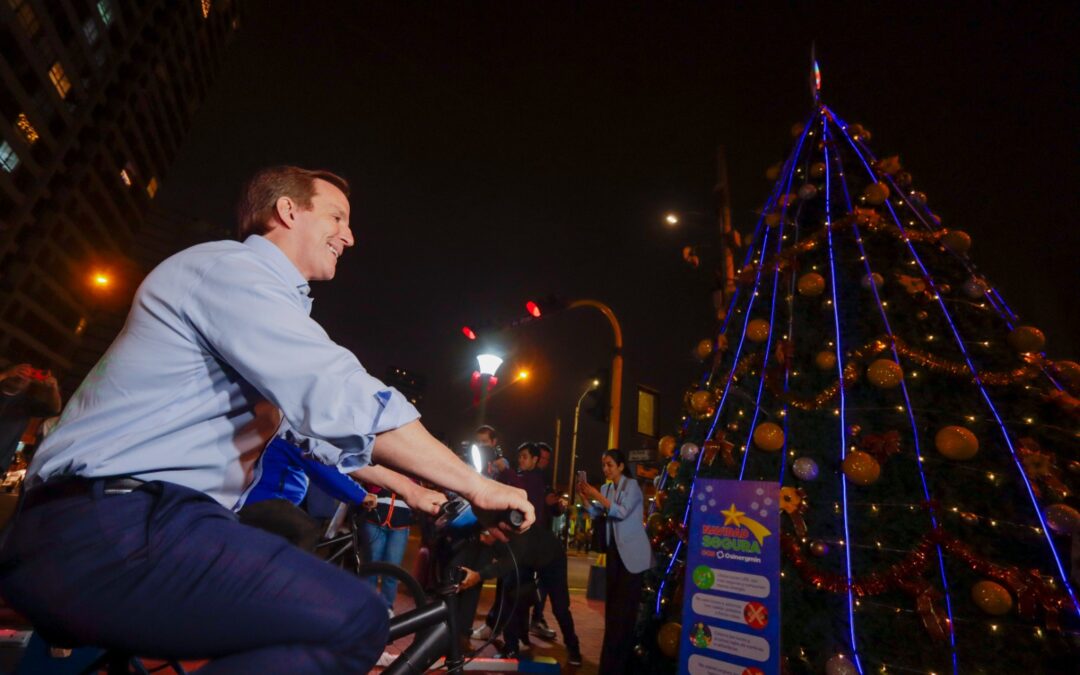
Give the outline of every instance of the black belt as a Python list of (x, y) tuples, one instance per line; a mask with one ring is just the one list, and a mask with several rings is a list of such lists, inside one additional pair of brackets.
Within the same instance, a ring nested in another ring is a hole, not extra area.
[(102, 482), (104, 494), (109, 495), (127, 494), (146, 485), (146, 481), (130, 477), (116, 477), (91, 479), (78, 477), (58, 479), (29, 489), (24, 497), (22, 508), (25, 509), (61, 499), (90, 494), (95, 483)]

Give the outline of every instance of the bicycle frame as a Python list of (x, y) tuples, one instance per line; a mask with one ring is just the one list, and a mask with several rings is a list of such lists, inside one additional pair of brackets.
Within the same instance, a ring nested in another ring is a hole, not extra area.
[(383, 670), (383, 675), (418, 675), (425, 672), (445, 655), (445, 667), (448, 674), (455, 675), (463, 673), (464, 659), (460, 650), (457, 622), (457, 596), (458, 590), (456, 585), (442, 585), (435, 590), (436, 599), (423, 607), (417, 608), (392, 619), (390, 623), (389, 642), (411, 634), (417, 634), (415, 639), (390, 666)]

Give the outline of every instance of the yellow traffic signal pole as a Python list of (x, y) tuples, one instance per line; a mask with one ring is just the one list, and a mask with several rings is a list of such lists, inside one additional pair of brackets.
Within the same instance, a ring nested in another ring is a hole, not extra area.
[(622, 349), (623, 345), (621, 327), (612, 309), (604, 303), (596, 300), (586, 299), (580, 299), (570, 303), (567, 308), (591, 307), (600, 311), (607, 319), (611, 325), (614, 337), (614, 345), (611, 369), (610, 390), (608, 448), (617, 448), (619, 440), (622, 368)]

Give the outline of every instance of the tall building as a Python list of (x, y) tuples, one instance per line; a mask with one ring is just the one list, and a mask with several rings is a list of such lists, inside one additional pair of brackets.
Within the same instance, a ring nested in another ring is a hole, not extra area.
[(150, 266), (175, 249), (170, 244), (192, 238), (192, 229), (154, 210), (153, 204), (200, 103), (205, 99), (239, 20), (240, 0), (0, 0), (0, 364), (24, 361), (59, 372), (66, 384), (80, 379), (118, 329), (123, 308)]

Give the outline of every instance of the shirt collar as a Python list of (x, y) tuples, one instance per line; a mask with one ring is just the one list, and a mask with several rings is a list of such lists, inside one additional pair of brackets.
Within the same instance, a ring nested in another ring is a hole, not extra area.
[(255, 234), (247, 237), (243, 243), (255, 251), (271, 268), (279, 277), (291, 287), (295, 287), (299, 296), (309, 312), (313, 301), (309, 298), (310, 285), (293, 263), (278, 246), (260, 235)]

